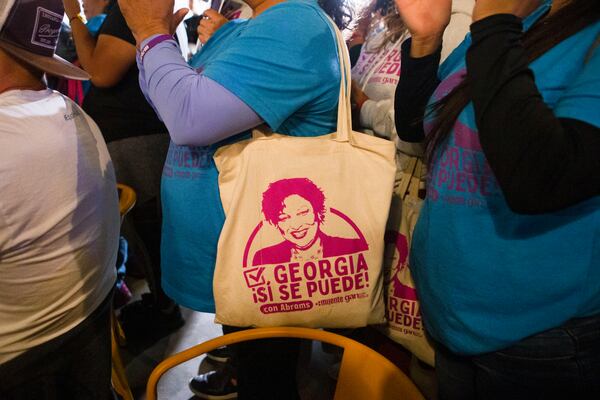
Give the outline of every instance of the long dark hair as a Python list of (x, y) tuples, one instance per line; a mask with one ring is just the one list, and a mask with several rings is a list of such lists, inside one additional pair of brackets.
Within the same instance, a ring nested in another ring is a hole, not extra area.
[(347, 2), (347, 0), (319, 0), (318, 3), (325, 13), (333, 20), (340, 30), (343, 30), (348, 27), (352, 20), (352, 11)]
[[(544, 54), (559, 43), (590, 25), (600, 20), (600, 0), (572, 0), (555, 12), (542, 18), (538, 23), (525, 33), (523, 39), (523, 44), (529, 58), (530, 63)], [(426, 139), (426, 161), (431, 165), (437, 148), (447, 139), (459, 115), (471, 100), (469, 94), (469, 82), (467, 77), (445, 97), (430, 108), (429, 113), (434, 116), (434, 124), (432, 130)]]

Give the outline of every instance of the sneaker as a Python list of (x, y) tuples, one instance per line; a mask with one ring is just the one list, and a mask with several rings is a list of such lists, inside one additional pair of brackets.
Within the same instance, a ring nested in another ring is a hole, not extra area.
[(194, 394), (196, 396), (203, 399), (216, 400), (237, 399), (237, 387), (234, 383), (232, 373), (225, 369), (221, 369), (198, 375), (192, 378), (189, 383), (189, 388)]
[(223, 346), (210, 351), (206, 354), (206, 357), (211, 360), (214, 361), (222, 363), (226, 363), (230, 360), (231, 356), (231, 352), (228, 346)]
[(179, 306), (174, 304), (166, 310), (162, 310), (155, 304), (153, 296), (149, 293), (144, 293), (141, 300), (130, 303), (122, 308), (119, 317), (120, 322), (127, 338), (133, 340), (150, 339), (155, 340), (163, 337), (173, 332), (183, 326), (185, 322), (181, 314)]

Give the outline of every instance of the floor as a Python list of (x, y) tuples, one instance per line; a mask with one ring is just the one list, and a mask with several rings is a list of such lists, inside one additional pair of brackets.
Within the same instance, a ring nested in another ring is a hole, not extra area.
[[(127, 347), (120, 349), (126, 369), (126, 373), (135, 399), (145, 400), (145, 385), (152, 370), (159, 362), (170, 355), (174, 354), (201, 342), (211, 339), (222, 334), (221, 327), (213, 322), (214, 314), (201, 313), (188, 309), (182, 308), (182, 313), (186, 322), (184, 326), (172, 334), (148, 346), (130, 343)], [(311, 346), (307, 344), (303, 350), (298, 371), (298, 378), (300, 393), (303, 400), (332, 400), (336, 381), (329, 377), (328, 370), (334, 362), (334, 357), (322, 351), (320, 344), (315, 344)], [(203, 356), (184, 363), (168, 372), (160, 380), (158, 389), (159, 399), (179, 400), (184, 399), (196, 399), (188, 388), (188, 380), (199, 371), (211, 370), (210, 361), (204, 360)], [(128, 284), (134, 289), (134, 293), (141, 293), (145, 288), (142, 282)]]

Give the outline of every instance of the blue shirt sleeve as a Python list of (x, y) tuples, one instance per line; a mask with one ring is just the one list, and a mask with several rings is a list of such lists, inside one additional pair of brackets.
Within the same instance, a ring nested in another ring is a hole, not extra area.
[(562, 95), (554, 110), (556, 116), (560, 118), (569, 118), (582, 121), (594, 126), (600, 128), (600, 48), (596, 48), (586, 62), (582, 71), (577, 78)]
[(278, 130), (292, 114), (307, 112), (323, 112), (324, 108), (336, 108), (339, 91), (339, 66), (334, 36), (326, 17), (316, 6), (306, 2), (284, 2), (272, 7), (248, 22), (237, 38), (205, 64), (203, 74), (221, 85), (247, 104), (274, 130)]

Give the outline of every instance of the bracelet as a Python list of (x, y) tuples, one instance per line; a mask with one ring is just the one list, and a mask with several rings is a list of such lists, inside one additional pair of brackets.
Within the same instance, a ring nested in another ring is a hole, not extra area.
[(77, 20), (81, 21), (85, 26), (86, 23), (84, 17), (81, 13), (81, 12), (70, 18), (69, 19), (69, 25), (71, 25), (73, 21), (77, 19)]
[(162, 35), (157, 36), (149, 41), (140, 51), (140, 61), (143, 62), (144, 57), (148, 51), (160, 43), (167, 40), (171, 40), (174, 38), (170, 35), (166, 34), (162, 34)]

